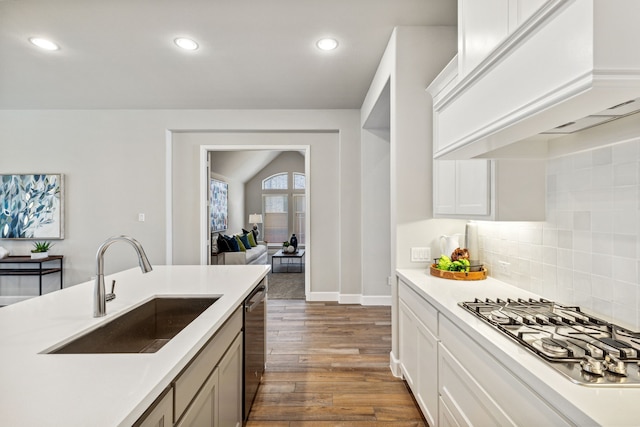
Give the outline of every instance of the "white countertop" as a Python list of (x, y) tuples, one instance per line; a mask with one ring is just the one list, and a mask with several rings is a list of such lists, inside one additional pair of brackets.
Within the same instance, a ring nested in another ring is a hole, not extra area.
[(640, 418), (636, 411), (640, 398), (640, 388), (620, 387), (610, 388), (582, 386), (574, 383), (556, 371), (539, 358), (472, 314), (457, 305), (460, 301), (471, 301), (475, 298), (539, 298), (540, 296), (526, 291), (491, 278), (479, 281), (456, 281), (432, 277), (427, 270), (409, 269), (399, 269), (397, 274), (415, 290), (422, 295), (444, 315), (465, 331), (468, 335), (489, 352), (514, 374), (560, 412), (580, 426), (602, 425), (619, 427), (640, 425)]
[[(117, 280), (115, 301), (107, 303), (107, 316), (93, 319), (93, 282), (85, 283), (9, 306), (0, 309), (0, 426), (109, 426), (130, 426), (168, 385), (241, 303), (250, 292), (269, 271), (269, 266), (264, 265), (246, 266), (155, 266), (152, 272), (144, 274), (137, 268), (106, 276), (106, 283)], [(92, 329), (156, 295), (221, 295), (217, 301), (157, 352), (150, 354), (43, 354), (44, 351), (87, 330)]]

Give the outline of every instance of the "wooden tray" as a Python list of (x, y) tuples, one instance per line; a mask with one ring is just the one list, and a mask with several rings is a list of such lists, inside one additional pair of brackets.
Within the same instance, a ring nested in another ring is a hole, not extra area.
[(434, 263), (430, 267), (430, 274), (437, 277), (453, 280), (483, 280), (487, 278), (487, 269), (483, 266), (481, 271), (473, 272), (457, 272), (441, 270), (436, 268)]

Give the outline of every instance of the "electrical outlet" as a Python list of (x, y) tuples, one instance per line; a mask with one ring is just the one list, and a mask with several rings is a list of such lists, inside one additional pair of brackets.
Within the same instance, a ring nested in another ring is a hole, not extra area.
[(502, 275), (509, 276), (510, 274), (510, 263), (505, 261), (498, 261), (499, 269), (499, 270)]
[(411, 247), (411, 262), (427, 262), (431, 260), (431, 252), (429, 247)]

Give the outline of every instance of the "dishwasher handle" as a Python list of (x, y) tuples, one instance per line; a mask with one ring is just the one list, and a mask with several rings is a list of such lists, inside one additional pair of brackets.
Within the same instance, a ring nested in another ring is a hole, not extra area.
[(266, 287), (264, 284), (257, 287), (250, 296), (245, 299), (245, 312), (251, 312), (265, 300), (266, 294)]

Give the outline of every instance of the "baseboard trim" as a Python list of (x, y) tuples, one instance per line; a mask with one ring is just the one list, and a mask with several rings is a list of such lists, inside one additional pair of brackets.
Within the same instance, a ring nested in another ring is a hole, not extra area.
[(361, 300), (362, 296), (359, 294), (340, 294), (339, 296), (339, 300), (338, 300), (340, 304), (361, 304)]
[(340, 304), (357, 304), (365, 306), (392, 306), (392, 296), (369, 296), (358, 294), (341, 294), (337, 292), (312, 292), (307, 294), (306, 301), (311, 301), (320, 302), (324, 301), (329, 302), (337, 302)]
[(319, 302), (328, 301), (332, 302), (339, 301), (339, 292), (308, 292), (306, 300), (309, 301), (315, 301)]
[(368, 296), (364, 295), (366, 296), (362, 296), (362, 305), (369, 306), (392, 306), (392, 296)]
[(390, 353), (390, 367), (391, 371), (394, 376), (399, 378), (403, 378), (402, 370), (401, 368), (399, 359), (395, 357), (395, 356), (392, 350)]

